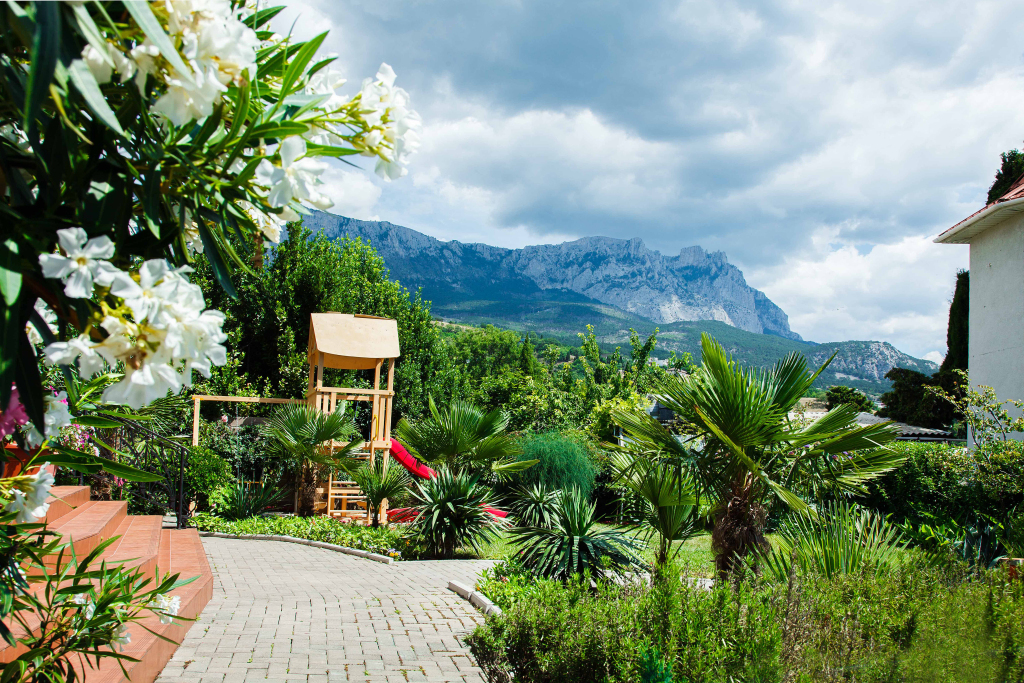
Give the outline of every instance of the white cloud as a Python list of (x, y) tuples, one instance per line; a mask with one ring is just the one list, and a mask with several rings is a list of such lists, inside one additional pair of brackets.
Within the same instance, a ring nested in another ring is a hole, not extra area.
[(791, 327), (807, 339), (820, 342), (854, 339), (861, 340), (888, 340), (900, 349), (919, 357), (944, 357), (949, 304), (955, 283), (955, 272), (967, 264), (967, 248), (932, 243), (932, 234), (907, 237), (894, 244), (874, 245), (861, 252), (852, 244), (835, 244), (839, 229), (819, 230), (812, 240), (812, 248), (801, 254), (784, 259), (780, 264), (748, 271), (747, 278), (789, 313)]
[(382, 189), (379, 183), (363, 170), (343, 169), (332, 166), (321, 175), (323, 186), (319, 188), (320, 192), (334, 201), (334, 206), (329, 210), (333, 213), (362, 220), (381, 220), (375, 209), (376, 205), (382, 194)]

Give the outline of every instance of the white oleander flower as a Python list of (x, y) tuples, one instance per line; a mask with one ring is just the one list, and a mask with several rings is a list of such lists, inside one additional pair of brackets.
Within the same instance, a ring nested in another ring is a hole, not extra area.
[(145, 94), (145, 87), (148, 75), (158, 75), (159, 71), (157, 65), (156, 59), (160, 54), (159, 48), (147, 39), (144, 42), (133, 48), (130, 52), (130, 56), (137, 70), (135, 76), (135, 82), (140, 94)]
[(120, 81), (125, 82), (135, 74), (135, 64), (126, 54), (113, 45), (108, 43), (106, 56), (90, 44), (86, 45), (81, 54), (82, 59), (88, 67), (99, 84), (109, 83), (115, 70), (120, 75)]
[(121, 625), (117, 633), (110, 643), (112, 649), (116, 651), (124, 651), (126, 645), (130, 644), (131, 638), (127, 625)]
[(218, 79), (216, 70), (211, 66), (204, 70), (194, 68), (190, 78), (185, 77), (173, 70), (166, 79), (167, 91), (150, 107), (153, 113), (163, 116), (175, 126), (181, 126), (193, 120), (203, 119), (212, 114), (214, 106), (220, 101), (221, 94), (228, 89)]
[(92, 295), (93, 285), (108, 286), (120, 271), (106, 260), (114, 255), (115, 245), (106, 235), (90, 239), (83, 228), (68, 228), (57, 231), (59, 243), (65, 254), (40, 254), (39, 261), (46, 278), (61, 278), (65, 283), (65, 294), (71, 298), (87, 298)]
[(299, 220), (299, 215), (288, 207), (284, 207), (281, 214), (266, 213), (258, 207), (247, 201), (238, 201), (238, 206), (247, 214), (268, 241), (277, 244), (280, 240), (281, 233), (285, 222)]
[(79, 593), (74, 596), (73, 600), (74, 604), (81, 606), (81, 610), (86, 620), (90, 620), (93, 618), (95, 611), (95, 604), (90, 595), (83, 593)]
[(96, 351), (93, 343), (87, 335), (82, 335), (65, 342), (55, 342), (47, 346), (44, 350), (45, 360), (48, 365), (73, 365), (77, 359), (80, 372), (84, 377), (91, 378), (105, 371), (105, 361)]
[(49, 463), (44, 463), (30, 481), (19, 484), (20, 488), (15, 488), (10, 490), (11, 499), (4, 508), (8, 512), (17, 512), (16, 523), (33, 522), (44, 517), (48, 511), (50, 490), (54, 482), (53, 474), (45, 470)]
[[(51, 333), (56, 333), (58, 330), (56, 326), (57, 318), (56, 314), (50, 309), (42, 299), (37, 298), (34, 304), (34, 308), (40, 317), (47, 326)], [(32, 322), (26, 323), (26, 333), (33, 348), (37, 345), (42, 344), (44, 340)]]
[(360, 102), (363, 112), (363, 117), (372, 127), (382, 129), (379, 137), (372, 131), (364, 136), (365, 154), (378, 156), (375, 172), (386, 180), (397, 179), (407, 173), (408, 157), (419, 148), (419, 132), (423, 126), (420, 116), (410, 108), (410, 99), (406, 90), (394, 86), (396, 75), (391, 66), (383, 62), (374, 79), (365, 79), (360, 92)]
[(47, 439), (58, 435), (61, 428), (72, 425), (72, 417), (66, 404), (67, 394), (62, 391), (56, 396), (45, 396), (44, 401), (46, 405), (46, 410), (44, 416), (45, 434), (40, 434), (31, 421), (22, 427), (28, 445), (32, 448), (37, 448)]
[(327, 168), (326, 164), (307, 158), (302, 158), (306, 152), (306, 142), (298, 136), (286, 139), (280, 146), (281, 166), (273, 166), (268, 160), (262, 160), (256, 170), (256, 181), (270, 189), (267, 200), (272, 208), (286, 207), (294, 200), (305, 201), (321, 209), (326, 209), (333, 205), (332, 201), (318, 192), (315, 187), (319, 184), (319, 176)]
[(181, 600), (179, 596), (171, 597), (165, 594), (159, 594), (149, 603), (149, 608), (158, 614), (162, 624), (168, 624), (172, 623), (174, 617), (179, 613)]

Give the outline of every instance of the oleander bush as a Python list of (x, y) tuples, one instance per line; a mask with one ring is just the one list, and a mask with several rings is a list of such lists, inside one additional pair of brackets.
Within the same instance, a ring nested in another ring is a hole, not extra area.
[(323, 542), (390, 556), (396, 559), (410, 559), (420, 556), (419, 548), (405, 537), (403, 530), (385, 527), (375, 528), (352, 523), (346, 523), (325, 516), (307, 517), (278, 516), (256, 517), (233, 521), (202, 513), (194, 516), (191, 521), (198, 530), (238, 535), (283, 535)]
[(494, 568), (478, 587), (505, 610), (502, 616), (490, 618), (469, 637), (470, 647), (490, 682), (639, 681), (652, 670), (652, 652), (671, 673), (673, 680), (691, 683), (848, 681), (862, 683), (937, 681), (982, 683), (1021, 680), (1024, 675), (1024, 582), (1010, 581), (1003, 570), (970, 575), (959, 569), (934, 567), (918, 562), (879, 576), (870, 571), (832, 576), (793, 574), (788, 582), (766, 581), (750, 575), (736, 582), (721, 582), (709, 589), (690, 581), (677, 565), (653, 581), (621, 585), (610, 582), (521, 580), (513, 567)]

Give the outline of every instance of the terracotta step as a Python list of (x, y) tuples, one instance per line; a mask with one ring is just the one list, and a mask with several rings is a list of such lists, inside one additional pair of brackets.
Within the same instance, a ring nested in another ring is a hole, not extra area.
[(163, 529), (163, 517), (158, 515), (125, 517), (113, 535), (119, 538), (101, 554), (100, 559), (108, 564), (121, 564), (126, 568), (138, 568), (148, 577), (153, 578), (158, 563)]
[(83, 558), (95, 549), (102, 541), (112, 537), (117, 529), (127, 516), (127, 503), (123, 501), (90, 501), (79, 506), (71, 513), (65, 514), (49, 527), (51, 531), (61, 534), (66, 542), (72, 543), (77, 558)]
[[(179, 573), (181, 580), (198, 576), (192, 583), (172, 591), (171, 595), (181, 597), (180, 616), (195, 619), (213, 595), (213, 577), (198, 533), (195, 529), (163, 530), (159, 558), (160, 572)], [(130, 683), (153, 683), (177, 648), (143, 629), (141, 625), (129, 626), (132, 641), (123, 652), (139, 662), (122, 662), (130, 677)], [(98, 669), (87, 668), (85, 672), (85, 683), (120, 683), (128, 681), (115, 659), (104, 658)], [(151, 616), (143, 622), (147, 627), (179, 644), (194, 622), (190, 621), (161, 625), (157, 616)]]
[(53, 524), (59, 519), (64, 517), (77, 508), (90, 501), (90, 486), (53, 486), (51, 490), (50, 506), (44, 520), (49, 524)]

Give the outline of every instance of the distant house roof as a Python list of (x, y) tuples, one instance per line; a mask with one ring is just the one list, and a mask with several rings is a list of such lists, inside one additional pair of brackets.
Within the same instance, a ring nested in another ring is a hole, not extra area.
[(1004, 220), (1014, 214), (1024, 212), (1024, 176), (1021, 176), (1004, 195), (945, 231), (935, 238), (934, 242), (938, 243), (961, 244), (968, 243), (976, 236), (988, 228)]
[(400, 356), (399, 340), (396, 320), (369, 316), (329, 312), (311, 314), (308, 354), (310, 365), (318, 363), (316, 355), (319, 351), (325, 354), (324, 366), (328, 368), (353, 369), (373, 369), (378, 360), (396, 358)]
[[(944, 430), (927, 428), (914, 426), (898, 422), (894, 422), (899, 434), (899, 438), (911, 439), (918, 438), (933, 438), (937, 439), (950, 438), (950, 434)], [(859, 412), (855, 422), (860, 426), (865, 426), (891, 421), (866, 412)], [(790, 419), (804, 419), (810, 421), (816, 420), (825, 415), (826, 411), (816, 410), (808, 410), (802, 413), (794, 411), (789, 414)]]
[[(905, 438), (946, 438), (950, 437), (950, 433), (943, 430), (914, 426), (899, 422), (895, 422), (900, 437)], [(889, 421), (890, 420), (865, 412), (860, 412), (856, 420), (858, 425), (865, 426)]]

